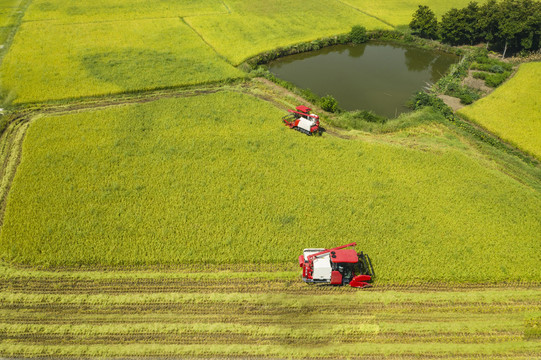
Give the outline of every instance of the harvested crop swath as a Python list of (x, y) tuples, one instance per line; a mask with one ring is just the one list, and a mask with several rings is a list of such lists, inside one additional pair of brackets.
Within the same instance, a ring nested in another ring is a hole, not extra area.
[(34, 0), (29, 8), (24, 20), (27, 21), (50, 20), (61, 20), (65, 23), (98, 21), (111, 20), (121, 20), (155, 18), (171, 18), (194, 15), (202, 15), (227, 13), (227, 10), (223, 2), (219, 0), (198, 0), (164, 1), (126, 0), (118, 0), (113, 2), (105, 0), (97, 0), (90, 2), (79, 2), (75, 3), (68, 0)]
[(327, 247), (353, 240), (372, 257), (378, 277), (382, 282), (442, 282), (536, 281), (541, 275), (538, 265), (541, 195), (497, 170), (486, 168), (477, 161), (452, 148), (441, 148), (435, 157), (433, 153), (404, 147), (355, 141), (325, 136), (318, 138), (304, 136), (281, 125), (282, 111), (254, 97), (231, 92), (224, 92), (181, 99), (171, 99), (98, 111), (37, 119), (28, 130), (23, 149), (23, 158), (10, 191), (0, 242), (2, 259), (24, 264), (52, 266), (93, 265), (146, 265), (221, 264), (294, 264), (302, 248), (316, 246)]
[(390, 27), (376, 19), (335, 0), (331, 1), (319, 0), (312, 1), (308, 4), (301, 0), (252, 1), (232, 0), (227, 2), (231, 11), (231, 15), (220, 15), (200, 17), (189, 17), (185, 20), (192, 26), (220, 53), (237, 65), (244, 60), (259, 53), (295, 43), (308, 41), (323, 37), (349, 32), (353, 25), (362, 25), (369, 29), (380, 28), (385, 29)]
[[(346, 3), (386, 22), (395, 26), (408, 25), (412, 19), (412, 15), (417, 9), (419, 5), (424, 5), (429, 6), (439, 19), (445, 13), (452, 8), (464, 8), (469, 2), (469, 0), (405, 0), (406, 1), (392, 0), (340, 0), (341, 2)], [(480, 1), (477, 3), (482, 3), (485, 1)]]
[(503, 139), (515, 145), (519, 148), (541, 159), (541, 88), (539, 84), (541, 77), (541, 63), (535, 62), (521, 65), (516, 75), (488, 96), (467, 107), (461, 109), (459, 113), (469, 119), (480, 124)]
[(3, 89), (9, 97), (20, 103), (118, 93), (128, 91), (145, 90), (209, 82), (244, 76), (241, 72), (225, 62), (186, 25), (178, 19), (145, 20), (75, 24), (68, 25), (53, 21), (24, 23), (17, 34), (13, 44), (0, 69)]
[[(307, 286), (309, 294), (283, 280), (284, 273), (275, 274), (279, 293), (271, 294), (259, 286), (273, 277), (273, 273), (220, 273), (221, 282), (244, 278), (249, 288), (223, 289), (218, 281), (208, 284), (209, 293), (186, 293), (166, 283), (167, 273), (131, 272), (73, 272), (19, 271), (2, 267), (0, 279), (0, 337), (2, 341), (0, 356), (171, 356), (260, 357), (269, 356), (299, 358), (312, 357), (331, 358), (362, 355), (431, 358), (486, 356), (502, 358), (531, 358), (541, 355), (541, 344), (535, 329), (541, 309), (537, 287), (496, 287), (487, 289), (447, 288), (437, 291), (418, 288), (405, 290), (375, 288), (365, 291)], [(34, 287), (48, 287), (59, 278), (90, 279), (108, 284), (115, 292), (104, 294), (99, 290), (92, 292), (83, 284), (74, 285), (57, 294), (35, 294), (30, 287), (15, 290), (10, 287), (16, 279), (32, 280)], [(125, 293), (123, 284), (128, 278), (135, 283), (150, 277), (162, 285), (164, 292), (148, 294), (143, 286), (140, 293)], [(175, 279), (195, 277), (218, 280), (218, 274), (171, 272), (168, 276)]]

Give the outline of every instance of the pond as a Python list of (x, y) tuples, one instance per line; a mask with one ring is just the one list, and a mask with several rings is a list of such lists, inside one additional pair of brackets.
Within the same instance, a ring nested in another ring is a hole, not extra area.
[(275, 60), (269, 64), (269, 70), (278, 77), (292, 83), (301, 88), (310, 89), (319, 96), (332, 95), (338, 102), (340, 107), (346, 110), (369, 110), (386, 117), (393, 118), (401, 113), (409, 111), (405, 104), (414, 93), (421, 90), (429, 83), (434, 83), (445, 74), (450, 65), (459, 61), (459, 57), (447, 53), (394, 44), (375, 42), (370, 42), (359, 45), (337, 45), (315, 51), (288, 56)]

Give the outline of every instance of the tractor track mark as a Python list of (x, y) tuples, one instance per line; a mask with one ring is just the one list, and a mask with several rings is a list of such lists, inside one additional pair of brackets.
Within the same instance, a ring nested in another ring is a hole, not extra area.
[(290, 327), (284, 326), (285, 333), (280, 335), (267, 335), (255, 333), (219, 333), (192, 331), (183, 331), (176, 333), (144, 332), (137, 333), (101, 334), (72, 334), (68, 333), (54, 334), (0, 334), (0, 341), (25, 343), (39, 345), (86, 345), (109, 344), (176, 344), (180, 345), (203, 344), (245, 344), (264, 345), (283, 344), (324, 345), (332, 343), (349, 344), (357, 343), (359, 338), (374, 344), (389, 344), (398, 342), (407, 343), (430, 343), (436, 340), (440, 343), (480, 344), (519, 341), (522, 337), (521, 333), (502, 334), (478, 333), (471, 337), (447, 332), (426, 334), (420, 333), (383, 333), (375, 335), (363, 332), (333, 335), (332, 341), (328, 338), (328, 334), (324, 333), (319, 335), (306, 334), (304, 338), (291, 338), (287, 332)]
[(264, 316), (291, 316), (301, 314), (318, 314), (322, 316), (345, 313), (353, 317), (362, 317), (369, 314), (376, 315), (381, 312), (388, 314), (402, 315), (403, 314), (458, 313), (493, 315), (510, 313), (518, 311), (532, 313), (541, 311), (541, 305), (532, 303), (512, 304), (465, 304), (461, 305), (430, 303), (425, 302), (416, 304), (402, 303), (370, 303), (362, 304), (362, 309), (354, 310), (346, 305), (340, 306), (336, 304), (320, 304), (316, 307), (307, 306), (293, 307), (287, 304), (265, 303), (235, 303), (215, 301), (201, 301), (197, 303), (187, 302), (160, 302), (119, 304), (103, 303), (60, 303), (54, 302), (24, 303), (20, 302), (5, 304), (0, 304), (0, 310), (30, 313), (50, 313), (68, 315), (86, 314), (95, 316), (99, 315), (118, 314), (137, 315), (142, 313), (149, 314), (171, 314), (175, 313), (181, 315), (186, 311), (193, 315), (206, 315), (235, 316), (236, 314)]
[(11, 28), (9, 32), (3, 45), (3, 47), (0, 51), (0, 65), (1, 65), (5, 56), (8, 52), (13, 42), (15, 36), (23, 22), (23, 18), (30, 4), (31, 4), (32, 0), (21, 0), (16, 8), (15, 6), (14, 14), (19, 14), (15, 16), (14, 23), (10, 26)]
[(2, 187), (0, 190), (0, 229), (3, 224), (5, 211), (7, 204), (7, 199), (19, 165), (22, 159), (23, 141), (31, 119), (29, 115), (24, 114), (22, 115), (16, 115), (9, 124), (0, 138), (0, 142), (6, 142), (6, 148), (3, 149), (5, 158), (1, 165), (0, 171)]

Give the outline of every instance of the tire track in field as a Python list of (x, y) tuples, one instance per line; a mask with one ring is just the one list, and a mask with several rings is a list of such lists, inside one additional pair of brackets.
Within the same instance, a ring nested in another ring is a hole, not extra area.
[(3, 46), (0, 50), (0, 66), (1, 66), (4, 58), (12, 44), (15, 36), (19, 29), (23, 21), (23, 18), (28, 8), (32, 1), (33, 0), (21, 0), (16, 8), (15, 7), (13, 18), (14, 16), (14, 23), (10, 27), (10, 29), (5, 41), (4, 44), (0, 44)]
[(2, 161), (0, 165), (0, 229), (3, 224), (8, 195), (15, 177), (17, 169), (22, 159), (22, 144), (31, 120), (31, 116), (24, 114), (15, 115), (6, 128), (0, 138), (0, 142), (2, 145)]

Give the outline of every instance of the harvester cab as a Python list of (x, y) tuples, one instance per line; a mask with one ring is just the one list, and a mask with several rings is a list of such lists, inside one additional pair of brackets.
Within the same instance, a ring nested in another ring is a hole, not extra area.
[(357, 243), (352, 243), (331, 249), (317, 248), (309, 248), (303, 250), (303, 255), (299, 255), (299, 266), (303, 268), (302, 277), (304, 282), (311, 284), (322, 284), (339, 286), (346, 285), (359, 288), (370, 287), (374, 276), (373, 268), (370, 259), (367, 254), (362, 253), (358, 253), (353, 249), (345, 249), (349, 247), (354, 247)]
[(319, 120), (319, 116), (311, 113), (311, 108), (306, 107), (301, 105), (296, 107), (296, 110), (288, 110), (289, 114), (283, 117), (282, 119), (285, 125), (292, 129), (299, 131), (308, 135), (321, 134), (321, 132)]

